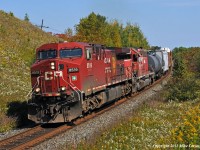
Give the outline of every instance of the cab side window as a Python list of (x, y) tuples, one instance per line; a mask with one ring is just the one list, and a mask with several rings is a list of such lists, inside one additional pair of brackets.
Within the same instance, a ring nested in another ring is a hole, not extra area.
[(134, 54), (133, 57), (133, 61), (136, 62), (138, 61), (138, 55)]
[(86, 48), (86, 52), (85, 50), (86, 54), (86, 58), (87, 60), (91, 60), (92, 58), (92, 48)]

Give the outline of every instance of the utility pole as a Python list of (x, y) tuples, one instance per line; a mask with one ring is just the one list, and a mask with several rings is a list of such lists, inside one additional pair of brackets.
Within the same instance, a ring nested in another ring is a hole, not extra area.
[(40, 26), (36, 25), (36, 26), (41, 28), (41, 30), (44, 28), (50, 28), (48, 26), (44, 26), (43, 23), (43, 18), (42, 20), (42, 24)]

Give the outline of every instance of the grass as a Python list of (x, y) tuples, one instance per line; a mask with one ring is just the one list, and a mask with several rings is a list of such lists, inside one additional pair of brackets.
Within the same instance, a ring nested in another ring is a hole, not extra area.
[(104, 132), (100, 137), (98, 136), (95, 137), (93, 143), (95, 144), (88, 144), (88, 141), (85, 141), (78, 145), (76, 149), (84, 150), (91, 149), (96, 150), (103, 149), (101, 150), (107, 149), (109, 150), (118, 149), (126, 150), (139, 149), (147, 150), (152, 149), (160, 149), (169, 146), (173, 149), (175, 146), (179, 147), (175, 144), (185, 144), (184, 142), (180, 143), (177, 139), (177, 137), (174, 133), (174, 129), (176, 132), (183, 123), (184, 125), (183, 115), (184, 117), (185, 113), (191, 111), (195, 105), (199, 105), (199, 100), (179, 103), (177, 102), (166, 102), (155, 97), (150, 101), (145, 104), (138, 110), (133, 113), (132, 117), (125, 121), (120, 123), (114, 127), (110, 130)]
[(58, 42), (59, 40), (58, 38), (44, 32), (30, 23), (31, 22), (21, 20), (15, 17), (14, 17), (13, 13), (7, 13), (0, 10), (0, 132), (3, 132), (9, 130), (14, 127), (18, 126), (19, 121), (22, 115), (23, 117), (25, 112), (21, 109), (18, 110), (18, 112), (15, 111), (16, 107), (20, 108), (24, 108), (24, 103), (27, 99), (26, 96), (31, 89), (30, 78), (30, 67), (34, 60), (35, 56), (35, 49), (39, 46), (45, 43), (54, 42)]

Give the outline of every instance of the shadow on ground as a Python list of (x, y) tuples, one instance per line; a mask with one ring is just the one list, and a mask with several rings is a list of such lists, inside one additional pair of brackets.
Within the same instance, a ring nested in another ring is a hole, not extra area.
[(6, 105), (8, 105), (7, 116), (10, 117), (15, 118), (16, 120), (16, 124), (18, 128), (23, 128), (25, 126), (30, 126), (34, 125), (34, 122), (33, 122), (29, 120), (28, 119), (28, 115), (27, 117), (28, 112), (28, 108), (27, 103), (26, 101), (20, 102), (22, 101), (12, 101), (14, 102), (10, 102)]

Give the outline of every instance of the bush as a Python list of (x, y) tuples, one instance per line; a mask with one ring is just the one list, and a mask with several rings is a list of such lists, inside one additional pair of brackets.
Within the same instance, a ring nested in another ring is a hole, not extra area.
[(167, 98), (170, 100), (181, 101), (194, 100), (200, 97), (200, 89), (199, 70), (200, 62), (199, 60), (200, 56), (200, 52), (199, 50), (200, 48), (185, 48), (181, 47), (179, 48), (175, 48), (173, 52), (174, 62), (173, 78), (170, 83), (168, 87), (167, 94)]
[[(12, 12), (6, 13), (0, 10), (0, 21), (1, 19), (0, 28), (0, 79), (0, 132), (6, 131), (16, 126), (20, 125), (20, 119), (24, 121), (23, 117), (28, 116), (26, 112), (20, 114), (21, 110), (25, 110), (25, 106), (23, 102), (28, 98), (26, 96), (31, 89), (30, 71), (30, 67), (35, 57), (35, 49), (39, 46), (45, 43), (58, 42), (59, 40), (58, 38), (42, 31), (42, 30), (36, 27), (29, 22), (21, 20), (16, 18)], [(14, 107), (16, 107), (16, 111), (15, 112)], [(19, 103), (19, 105), (16, 104)]]
[(190, 147), (190, 145), (200, 145), (200, 105), (199, 105), (195, 107), (190, 109), (189, 111), (183, 114), (182, 119), (184, 121), (180, 123), (177, 127), (172, 130), (172, 137), (174, 144), (178, 144), (179, 145), (184, 144)]
[(0, 112), (0, 133), (8, 131), (15, 127), (16, 127), (15, 121), (16, 122), (15, 118), (10, 117), (6, 116), (6, 114), (2, 112)]
[(194, 100), (198, 98), (200, 94), (200, 90), (199, 92), (200, 87), (199, 80), (198, 80), (193, 76), (195, 75), (190, 75), (190, 77), (179, 79), (176, 78), (171, 80), (170, 84), (168, 85), (167, 98), (168, 100), (181, 101)]

